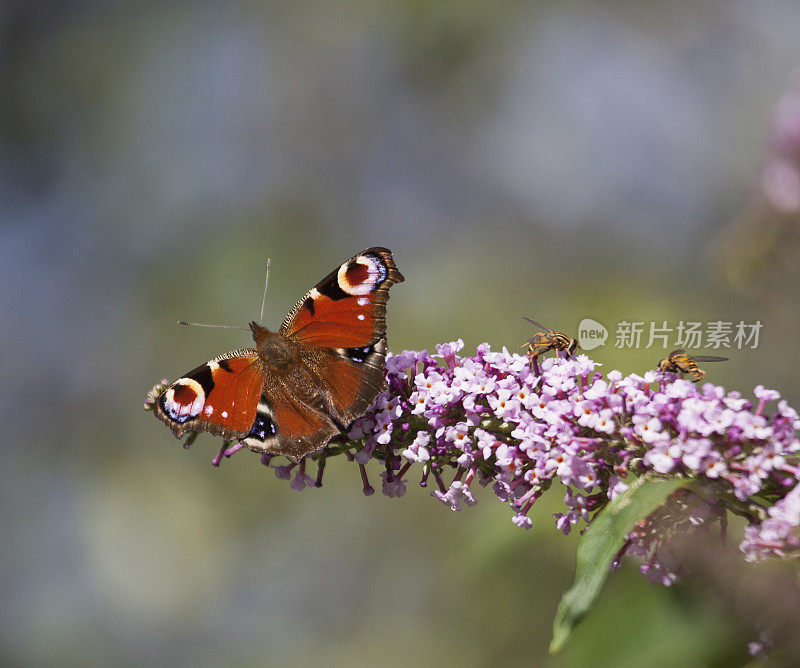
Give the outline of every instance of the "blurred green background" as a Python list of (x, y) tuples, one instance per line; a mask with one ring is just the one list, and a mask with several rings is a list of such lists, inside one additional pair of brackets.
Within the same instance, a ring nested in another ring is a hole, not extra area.
[(665, 589), (647, 583), (632, 560), (611, 578), (601, 600), (558, 659), (546, 657), (555, 606), (571, 580), (576, 536), (564, 537), (553, 528), (561, 493), (555, 489), (533, 510), (534, 529), (526, 533), (511, 524), (511, 511), (482, 489), (477, 507), (454, 515), (411, 480), (403, 500), (362, 496), (356, 467), (331, 461), (323, 488), (296, 493), (245, 452), (212, 469), (217, 440), (202, 436), (188, 453), (141, 407), (146, 391), (163, 376), (174, 377), (219, 353), (250, 344), (246, 332), (177, 328), (176, 319), (244, 325), (259, 312), (265, 258), (273, 258), (265, 321), (276, 326), (303, 292), (350, 255), (373, 244), (390, 247), (407, 281), (391, 291), (389, 348), (424, 348), (457, 338), (515, 348), (532, 333), (522, 313), (569, 333), (587, 316), (612, 329), (610, 343), (591, 354), (608, 369), (644, 372), (667, 351), (614, 349), (613, 330), (619, 320), (762, 320), (759, 349), (728, 352), (733, 361), (710, 368), (710, 380), (747, 392), (763, 382), (799, 405), (797, 342), (800, 314), (793, 289), (738, 293), (717, 279), (715, 240), (753, 196), (772, 110), (800, 59), (800, 4), (783, 0), (682, 0), (674, 3), (465, 1), (125, 2), (0, 2), (0, 309), (2, 400), (0, 661), (5, 664), (336, 665), (727, 665), (745, 660), (744, 644), (752, 638), (701, 582)]

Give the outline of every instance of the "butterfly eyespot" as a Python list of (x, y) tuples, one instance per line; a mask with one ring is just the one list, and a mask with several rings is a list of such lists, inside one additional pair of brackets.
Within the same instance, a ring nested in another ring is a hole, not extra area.
[(276, 435), (277, 431), (276, 427), (272, 419), (267, 415), (259, 412), (247, 437), (248, 438), (254, 438), (262, 442), (268, 439), (268, 438)]
[(175, 386), (172, 390), (172, 397), (174, 402), (181, 405), (191, 405), (200, 394), (202, 394), (202, 389), (193, 387), (199, 385), (194, 381), (185, 381), (175, 385)]
[(162, 409), (174, 420), (178, 422), (184, 422), (190, 418), (196, 417), (202, 410), (205, 403), (205, 393), (200, 383), (190, 378), (182, 378), (165, 391), (160, 400)]
[(337, 281), (340, 289), (349, 295), (366, 295), (373, 291), (387, 276), (387, 269), (383, 261), (380, 257), (367, 254), (363, 254), (340, 266), (337, 276)]
[(343, 357), (345, 357), (356, 363), (363, 363), (374, 351), (374, 346), (367, 346), (363, 347), (343, 348), (336, 349), (336, 352)]

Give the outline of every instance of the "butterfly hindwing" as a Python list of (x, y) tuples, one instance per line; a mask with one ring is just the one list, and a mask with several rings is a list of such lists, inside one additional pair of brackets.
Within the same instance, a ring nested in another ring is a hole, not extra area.
[(384, 383), (384, 362), (387, 349), (386, 338), (382, 337), (372, 345), (355, 348), (341, 348), (325, 350), (323, 355), (310, 355), (305, 358), (304, 362), (317, 379), (328, 412), (339, 423), (347, 426), (370, 406), (383, 387)]
[(269, 389), (260, 398), (253, 427), (246, 437), (241, 442), (253, 451), (280, 454), (296, 460), (305, 455), (323, 447), (334, 434), (339, 433), (340, 429), (322, 409), (314, 406), (312, 401), (305, 401), (292, 393), (290, 388), (280, 381), (272, 383), (267, 382)]

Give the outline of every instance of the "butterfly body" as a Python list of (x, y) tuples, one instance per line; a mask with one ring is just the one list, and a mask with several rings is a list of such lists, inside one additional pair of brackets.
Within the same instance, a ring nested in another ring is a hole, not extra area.
[(220, 356), (185, 374), (162, 392), (155, 401), (155, 413), (179, 438), (191, 431), (205, 431), (229, 441), (238, 441), (253, 451), (283, 454), (295, 460), (323, 447), (331, 437), (345, 429), (370, 406), (384, 386), (384, 362), (387, 349), (385, 311), (390, 285), (405, 280), (396, 268), (390, 250), (375, 247), (359, 253), (323, 279), (296, 304), (276, 333), (255, 322), (249, 323), (256, 348), (238, 349)]

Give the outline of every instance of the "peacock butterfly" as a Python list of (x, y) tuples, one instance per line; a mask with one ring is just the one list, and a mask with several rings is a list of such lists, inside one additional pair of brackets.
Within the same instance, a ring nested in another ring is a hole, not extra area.
[(256, 347), (239, 349), (223, 354), (183, 375), (159, 394), (153, 406), (156, 417), (167, 424), (177, 439), (188, 433), (203, 431), (240, 443), (251, 450), (285, 455), (294, 461), (321, 448), (367, 410), (384, 386), (384, 364), (387, 348), (385, 311), (390, 286), (404, 280), (387, 248), (375, 247), (360, 252), (331, 272), (297, 302), (275, 333), (255, 322), (249, 324)]

